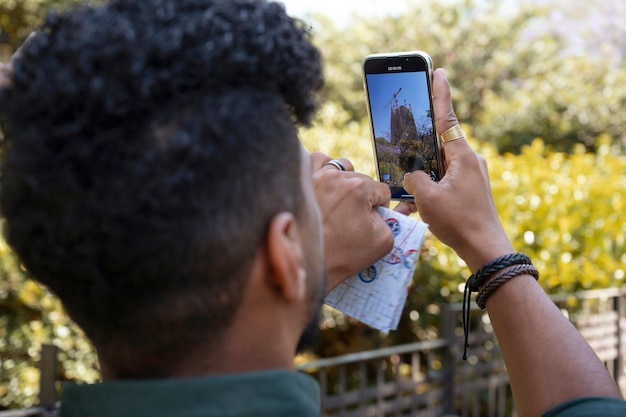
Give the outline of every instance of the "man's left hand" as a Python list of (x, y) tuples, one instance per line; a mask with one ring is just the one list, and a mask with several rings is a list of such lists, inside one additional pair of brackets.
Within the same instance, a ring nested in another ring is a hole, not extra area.
[(356, 173), (350, 161), (344, 158), (337, 159), (346, 171), (328, 163), (332, 158), (322, 153), (315, 153), (311, 155), (314, 172), (313, 177), (316, 196), (321, 211), (324, 230), (324, 245), (325, 259), (328, 272), (328, 292), (334, 288), (344, 280), (365, 269), (389, 253), (393, 246), (393, 234), (377, 211), (376, 206), (390, 206), (390, 190), (388, 186), (376, 181), (364, 174)]

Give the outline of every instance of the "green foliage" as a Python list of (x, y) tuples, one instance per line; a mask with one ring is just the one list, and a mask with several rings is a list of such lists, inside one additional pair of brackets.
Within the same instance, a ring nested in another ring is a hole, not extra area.
[[(493, 145), (470, 140), (473, 147), (487, 159), (494, 197), (502, 222), (516, 249), (528, 254), (539, 270), (541, 284), (550, 293), (572, 292), (580, 290), (623, 286), (625, 282), (626, 265), (626, 223), (623, 218), (626, 207), (626, 157), (617, 153), (605, 136), (597, 139), (596, 153), (587, 152), (581, 144), (571, 154), (549, 151), (541, 139), (536, 139), (518, 155), (508, 154), (500, 155)], [(332, 356), (363, 349), (431, 339), (439, 336), (439, 313), (443, 304), (462, 301), (464, 284), (470, 273), (463, 261), (450, 249), (428, 234), (423, 246), (419, 263), (398, 330), (384, 336), (330, 309), (325, 310), (326, 319), (318, 354)]]
[[(549, 146), (560, 151), (569, 151), (576, 143), (582, 143), (592, 151), (594, 138), (603, 134), (608, 135), (613, 143), (626, 147), (623, 127), (626, 122), (626, 112), (621, 111), (626, 104), (626, 73), (623, 58), (623, 43), (611, 48), (603, 46), (602, 39), (586, 39), (595, 49), (586, 53), (573, 50), (569, 42), (573, 37), (560, 32), (555, 34), (550, 18), (556, 9), (523, 3), (519, 11), (512, 13), (499, 1), (459, 0), (438, 2), (411, 2), (407, 13), (401, 16), (356, 17), (345, 28), (337, 28), (327, 19), (318, 16), (312, 23), (315, 33), (315, 39), (325, 56), (327, 86), (323, 96), (347, 114), (347, 120), (361, 122), (367, 115), (362, 84), (361, 62), (370, 53), (422, 49), (432, 56), (435, 66), (445, 68), (452, 87), (456, 113), (461, 122), (472, 126), (477, 137), (496, 145), (499, 150), (517, 152), (536, 137), (542, 137)], [(569, 27), (563, 24), (562, 32), (569, 30), (581, 36), (575, 21)], [(619, 46), (622, 55), (614, 53)]]
[(0, 39), (9, 44), (14, 52), (32, 31), (42, 23), (44, 18), (49, 10), (61, 10), (78, 5), (103, 3), (105, 0), (0, 0)]
[[(357, 17), (341, 29), (323, 17), (317, 17), (313, 23), (315, 38), (325, 56), (327, 85), (324, 95), (326, 104), (313, 129), (303, 132), (302, 136), (309, 149), (320, 149), (335, 157), (344, 156), (352, 160), (357, 170), (373, 175), (371, 149), (364, 144), (371, 143), (360, 64), (365, 55), (378, 52), (422, 49), (432, 56), (435, 66), (444, 66), (452, 87), (455, 109), (466, 131), (476, 138), (472, 143), (490, 164), (494, 195), (504, 224), (516, 247), (533, 257), (542, 274), (541, 282), (548, 291), (555, 292), (623, 285), (625, 254), (625, 225), (620, 222), (626, 189), (623, 127), (626, 123), (626, 67), (623, 61), (623, 42), (606, 45), (594, 38), (584, 38), (577, 26), (562, 26), (557, 33), (549, 23), (555, 8), (524, 4), (517, 13), (506, 12), (498, 1), (459, 0), (444, 2), (413, 2), (404, 16)], [(461, 301), (463, 284), (470, 274), (463, 262), (448, 248), (429, 235), (424, 244), (421, 259), (399, 329), (385, 337), (331, 310), (325, 311), (326, 320), (318, 354), (328, 356), (364, 349), (438, 337), (440, 306), (444, 303)], [(588, 45), (603, 45), (586, 54), (571, 50), (572, 31)]]
[(609, 145), (608, 137), (599, 137), (596, 153), (585, 153), (582, 145), (575, 149), (573, 154), (547, 152), (542, 141), (537, 139), (529, 146), (524, 148), (520, 156), (507, 155), (494, 161), (491, 168), (498, 174), (493, 179), (493, 188), (504, 224), (516, 247), (524, 248), (535, 261), (539, 270), (544, 273), (543, 286), (552, 292), (562, 292), (622, 285), (626, 260), (626, 223), (624, 219), (626, 204), (626, 158)]
[(39, 377), (38, 362), (42, 343), (53, 343), (60, 347), (62, 368), (59, 375), (59, 380), (94, 381), (99, 378), (96, 355), (94, 350), (79, 328), (67, 317), (59, 301), (47, 290), (28, 278), (4, 242), (0, 239), (0, 409), (16, 407), (28, 407), (36, 404)]
[(626, 72), (623, 67), (609, 67), (600, 62), (594, 62), (585, 57), (569, 57), (562, 59), (555, 59), (559, 65), (558, 70), (550, 70), (521, 79), (503, 82), (503, 92), (499, 94), (489, 91), (484, 94), (484, 104), (489, 110), (479, 115), (476, 131), (484, 137), (497, 138), (497, 145), (500, 150), (518, 151), (520, 144), (528, 144), (536, 137), (545, 137), (547, 145), (556, 150), (569, 152), (578, 144), (584, 144), (588, 150), (593, 150), (595, 138), (605, 134), (613, 144), (622, 144), (621, 152), (624, 148), (623, 126), (626, 122), (624, 108), (626, 104)]

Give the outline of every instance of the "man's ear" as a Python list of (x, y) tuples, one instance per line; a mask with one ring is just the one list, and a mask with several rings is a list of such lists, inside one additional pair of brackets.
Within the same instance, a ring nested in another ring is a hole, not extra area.
[(282, 296), (291, 301), (304, 299), (306, 286), (306, 271), (304, 267), (304, 250), (301, 239), (302, 234), (293, 214), (288, 212), (281, 212), (271, 219), (267, 236), (267, 248), (270, 271), (269, 279), (271, 283)]

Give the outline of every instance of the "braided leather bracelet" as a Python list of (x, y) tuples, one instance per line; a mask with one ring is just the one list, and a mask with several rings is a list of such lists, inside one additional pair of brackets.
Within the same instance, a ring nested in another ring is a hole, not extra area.
[(522, 264), (513, 266), (505, 270), (501, 271), (486, 284), (481, 288), (477, 297), (476, 302), (481, 310), (485, 309), (486, 302), (489, 296), (499, 287), (510, 279), (525, 274), (531, 274), (537, 281), (539, 277), (539, 271), (532, 265)]
[(493, 274), (509, 266), (523, 264), (532, 264), (530, 258), (526, 255), (520, 252), (517, 252), (504, 255), (493, 260), (487, 263), (477, 270), (477, 272), (469, 277), (468, 282), (470, 292), (477, 292), (485, 283), (487, 279)]
[[(493, 274), (499, 272), (505, 268), (515, 265), (532, 265), (530, 258), (526, 255), (519, 252), (515, 252), (501, 256), (487, 263), (478, 269), (477, 272), (469, 277), (464, 290), (463, 306), (462, 313), (463, 317), (464, 345), (463, 359), (467, 360), (467, 352), (469, 335), (470, 319), (470, 312), (471, 292), (477, 292), (485, 285), (488, 278)], [(487, 296), (488, 297), (495, 289), (494, 287)]]

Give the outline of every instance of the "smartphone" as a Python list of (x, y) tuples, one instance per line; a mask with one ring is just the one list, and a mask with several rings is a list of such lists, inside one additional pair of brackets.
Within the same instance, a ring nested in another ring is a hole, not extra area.
[(378, 179), (390, 185), (393, 200), (405, 200), (414, 198), (401, 186), (405, 173), (422, 170), (429, 174), (433, 181), (439, 181), (444, 174), (444, 165), (442, 145), (435, 128), (432, 99), (432, 79), (433, 67), (431, 58), (427, 53), (420, 51), (410, 51), (368, 55), (363, 62), (364, 84), (366, 93)]

